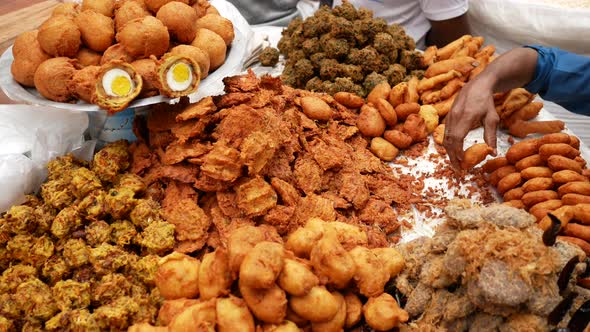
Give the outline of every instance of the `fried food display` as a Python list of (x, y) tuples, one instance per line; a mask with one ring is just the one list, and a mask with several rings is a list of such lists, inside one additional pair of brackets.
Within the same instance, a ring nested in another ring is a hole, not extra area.
[(116, 31), (120, 31), (127, 23), (135, 19), (139, 19), (150, 15), (150, 13), (145, 5), (144, 1), (136, 1), (131, 0), (127, 1), (120, 1), (115, 4), (116, 8), (114, 16), (114, 20)]
[(195, 38), (191, 43), (191, 45), (207, 52), (210, 62), (210, 70), (212, 71), (216, 69), (221, 66), (224, 62), (226, 57), (227, 47), (222, 37), (212, 31), (208, 29), (202, 28), (196, 29), (196, 34)]
[(51, 17), (41, 25), (38, 31), (37, 39), (44, 52), (54, 57), (75, 57), (82, 43), (81, 40), (81, 33), (77, 25), (71, 18), (61, 15)]
[[(198, 28), (197, 17), (195, 10), (187, 4), (181, 2), (173, 1), (162, 6), (157, 12), (156, 18), (162, 22), (166, 27), (172, 38), (183, 44), (188, 44), (192, 42), (196, 35), (196, 28)], [(233, 26), (230, 26), (231, 33), (233, 34)], [(216, 17), (226, 20), (231, 23), (230, 21), (219, 16)]]
[(95, 93), (93, 97), (92, 102), (107, 110), (108, 112), (113, 113), (120, 111), (126, 108), (133, 99), (139, 95), (142, 90), (143, 82), (141, 75), (129, 64), (119, 61), (113, 61), (101, 66), (97, 76)]
[(142, 89), (139, 96), (147, 97), (157, 95), (159, 91), (160, 84), (158, 76), (158, 67), (156, 61), (152, 59), (142, 59), (131, 62), (130, 64), (135, 70), (142, 78)]
[[(33, 327), (38, 330), (61, 330), (96, 331), (108, 329), (125, 330), (134, 323), (154, 324), (163, 299), (155, 286), (156, 276), (160, 256), (171, 252), (174, 246), (174, 226), (162, 220), (160, 206), (145, 195), (145, 185), (139, 177), (126, 172), (129, 166), (128, 142), (121, 141), (105, 146), (90, 163), (76, 159), (70, 154), (48, 162), (48, 180), (42, 184), (39, 196), (29, 196), (24, 204), (11, 207), (0, 219), (2, 243), (0, 286), (0, 318), (11, 331), (27, 330)], [(106, 181), (108, 173), (113, 175), (113, 181)], [(145, 217), (149, 222), (139, 223)]]
[(113, 44), (115, 37), (115, 29), (113, 20), (111, 18), (96, 12), (90, 10), (86, 10), (79, 14), (74, 20), (80, 31), (82, 40), (85, 46), (94, 51), (98, 52), (102, 52), (109, 48)]
[(116, 37), (117, 41), (121, 44), (130, 55), (139, 58), (144, 58), (152, 56), (160, 57), (166, 53), (169, 47), (170, 38), (169, 33), (166, 27), (161, 21), (151, 16), (147, 16), (142, 18), (136, 19), (129, 22), (117, 33)]
[(82, 3), (82, 9), (81, 7), (82, 12), (86, 11), (90, 11), (98, 13), (103, 15), (107, 17), (113, 17), (115, 5), (116, 0), (83, 0)]
[(43, 51), (37, 39), (38, 30), (31, 31), (23, 33), (17, 37), (12, 49), (14, 60), (11, 66), (11, 74), (16, 81), (25, 86), (34, 87), (34, 75), (39, 65), (51, 57)]
[(91, 50), (87, 48), (80, 48), (76, 56), (77, 61), (78, 59), (78, 63), (81, 67), (94, 66), (99, 66), (101, 62), (103, 56), (99, 53)]
[(58, 57), (49, 59), (41, 63), (35, 72), (34, 77), (35, 86), (41, 95), (50, 100), (60, 102), (73, 102), (75, 99), (71, 87), (72, 81), (76, 71), (75, 65), (75, 61), (65, 57)]

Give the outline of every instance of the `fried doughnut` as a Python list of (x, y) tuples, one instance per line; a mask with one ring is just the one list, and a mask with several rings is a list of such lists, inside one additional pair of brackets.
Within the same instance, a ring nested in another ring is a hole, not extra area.
[(506, 153), (506, 157), (508, 161), (512, 164), (514, 164), (524, 158), (536, 154), (539, 150), (539, 139), (528, 139), (517, 143), (511, 146)]
[(580, 163), (572, 159), (559, 155), (552, 155), (547, 160), (548, 167), (555, 171), (567, 170), (571, 170), (581, 174), (582, 172), (582, 167)]
[(572, 193), (568, 193), (570, 194), (566, 194), (561, 197), (562, 202), (565, 206), (566, 205), (590, 204), (590, 196), (588, 196), (580, 194)]
[(547, 167), (540, 166), (536, 166), (534, 167), (529, 167), (521, 171), (521, 174), (523, 178), (528, 180), (531, 179), (539, 177), (551, 177), (553, 173), (553, 171)]
[[(573, 218), (574, 214), (574, 210), (572, 206), (564, 205), (559, 208), (551, 212), (561, 223), (561, 227), (565, 227)], [(553, 224), (549, 216), (545, 216), (539, 223), (539, 227), (543, 230), (547, 230)]]
[(587, 177), (576, 172), (571, 170), (564, 170), (556, 172), (552, 174), (553, 181), (557, 184), (562, 184), (570, 182), (575, 182), (580, 181), (587, 182), (588, 178)]
[(518, 161), (515, 165), (515, 166), (518, 171), (522, 171), (524, 169), (531, 167), (540, 166), (544, 166), (545, 164), (543, 160), (541, 158), (539, 154), (535, 154), (530, 156), (529, 156)]
[(542, 145), (539, 149), (539, 154), (543, 160), (548, 160), (549, 157), (555, 155), (560, 155), (572, 159), (579, 155), (580, 155), (580, 151), (572, 147), (571, 145), (563, 143), (552, 143), (550, 144), (546, 144)]
[(482, 167), (483, 171), (489, 174), (493, 172), (499, 168), (505, 166), (509, 164), (508, 160), (504, 157), (496, 157), (498, 158), (491, 159), (486, 162)]
[(489, 178), (489, 182), (494, 186), (497, 186), (499, 181), (506, 176), (512, 173), (516, 173), (517, 171), (515, 167), (511, 165), (507, 165), (499, 168), (490, 174)]
[(584, 195), (590, 195), (590, 182), (584, 181), (573, 181), (575, 182), (571, 182), (564, 184), (558, 188), (558, 192), (560, 196), (562, 196), (566, 194), (572, 193)]
[(505, 202), (501, 204), (504, 205), (520, 209), (524, 209), (525, 207), (524, 203), (520, 200), (511, 200), (509, 201), (505, 201)]
[(582, 203), (577, 205), (576, 206), (574, 212), (574, 219), (579, 222), (585, 224), (590, 225), (590, 204), (586, 203)]
[(581, 239), (575, 238), (576, 237), (562, 236), (558, 236), (557, 239), (560, 240), (574, 244), (581, 248), (587, 255), (590, 255), (590, 243)]
[(511, 173), (503, 178), (498, 182), (497, 189), (500, 194), (503, 194), (508, 191), (520, 185), (522, 181), (522, 178), (520, 173)]
[(570, 142), (570, 137), (568, 134), (562, 133), (551, 133), (553, 134), (549, 134), (545, 135), (539, 139), (540, 145), (549, 144), (564, 143), (569, 144)]
[(563, 232), (566, 236), (570, 236), (578, 238), (586, 241), (590, 241), (590, 226), (588, 226), (572, 223), (570, 223), (564, 227)]
[(516, 200), (520, 200), (521, 198), (525, 193), (525, 192), (522, 187), (517, 187), (519, 188), (515, 188), (508, 191), (504, 194), (503, 199), (506, 203), (506, 201)]
[(557, 199), (558, 195), (555, 191), (551, 190), (539, 190), (537, 191), (528, 192), (523, 195), (521, 199), (525, 205), (525, 206), (530, 207), (536, 204), (549, 200)]
[(540, 190), (544, 190), (551, 189), (553, 186), (553, 181), (551, 177), (540, 177), (536, 178), (533, 178), (525, 182), (522, 187), (524, 192), (531, 192)]

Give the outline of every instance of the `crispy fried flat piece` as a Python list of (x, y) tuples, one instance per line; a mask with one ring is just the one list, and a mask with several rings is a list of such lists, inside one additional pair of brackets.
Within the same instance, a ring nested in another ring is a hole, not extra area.
[(181, 143), (175, 142), (167, 146), (167, 147), (164, 153), (161, 157), (162, 162), (167, 165), (172, 165), (181, 162), (186, 159), (193, 158), (197, 158), (202, 156), (209, 152), (212, 148), (209, 144), (198, 141), (190, 141), (186, 143)]
[(155, 149), (160, 148), (164, 148), (176, 140), (176, 137), (169, 131), (150, 131), (148, 137), (148, 139), (150, 147)]
[(369, 189), (374, 197), (383, 200), (386, 204), (391, 204), (394, 202), (401, 205), (407, 205), (411, 197), (411, 191), (406, 190), (401, 187), (400, 186), (397, 179), (392, 174), (372, 174), (365, 177)]
[(260, 82), (256, 75), (253, 71), (249, 69), (247, 75), (239, 75), (226, 77), (222, 80), (225, 85), (225, 89), (224, 89), (226, 93), (239, 92), (249, 92), (256, 91), (260, 90)]
[(227, 190), (225, 191), (218, 191), (216, 194), (218, 205), (224, 215), (231, 217), (242, 217), (244, 216), (242, 212), (239, 208), (237, 202), (237, 194), (232, 190)]
[(321, 197), (325, 198), (333, 202), (335, 210), (336, 209), (348, 209), (352, 207), (352, 204), (338, 195), (336, 192), (326, 191), (328, 192), (322, 192)]
[(274, 77), (270, 75), (266, 74), (260, 78), (260, 87), (263, 89), (272, 90), (277, 94), (281, 94), (284, 92), (282, 82), (280, 78), (281, 77)]
[(270, 104), (271, 102), (272, 97), (274, 96), (276, 92), (271, 90), (265, 90), (263, 89), (256, 93), (246, 104), (250, 106), (257, 109), (262, 108)]
[(324, 171), (334, 168), (338, 168), (341, 167), (347, 155), (344, 149), (341, 149), (338, 145), (339, 142), (337, 140), (333, 140), (335, 144), (328, 145), (324, 140), (318, 139), (314, 139), (309, 145), (309, 149), (312, 154), (314, 159), (318, 164)]
[(279, 195), (283, 203), (288, 206), (296, 206), (299, 202), (301, 198), (299, 193), (296, 188), (289, 183), (277, 177), (271, 178), (271, 185)]
[(259, 174), (271, 178), (275, 177), (279, 178), (285, 181), (289, 181), (293, 180), (293, 172), (290, 164), (293, 159), (294, 161), (293, 151), (287, 147), (283, 147), (276, 151), (271, 160), (267, 163), (265, 167)]
[(160, 179), (165, 178), (179, 181), (185, 183), (193, 183), (197, 180), (197, 176), (199, 173), (199, 168), (198, 166), (186, 163), (179, 163), (181, 164), (169, 165), (159, 165), (151, 168), (146, 174), (144, 178), (146, 183), (150, 184)]
[(176, 124), (176, 116), (180, 113), (179, 110), (172, 109), (171, 107), (159, 106), (155, 106), (149, 111), (147, 118), (147, 128), (151, 131), (155, 132), (171, 130)]
[(171, 129), (172, 133), (177, 139), (179, 143), (185, 143), (191, 138), (199, 136), (203, 134), (207, 126), (208, 122), (203, 119), (196, 119), (178, 123), (176, 123)]
[(165, 220), (175, 225), (175, 229), (176, 239), (181, 242), (177, 245), (176, 250), (182, 250), (182, 252), (192, 252), (201, 249), (207, 240), (208, 234), (208, 230), (211, 224), (211, 220), (197, 204), (195, 200), (191, 199), (184, 199), (173, 202), (170, 207), (164, 210)]
[(204, 156), (201, 171), (207, 176), (217, 180), (232, 182), (242, 175), (242, 161), (240, 157), (240, 152), (236, 149), (227, 145), (225, 141), (221, 140), (215, 143), (211, 151)]
[(157, 163), (157, 157), (149, 147), (144, 143), (135, 142), (130, 145), (131, 161), (130, 172), (137, 174), (141, 174), (147, 169), (151, 167)]
[(246, 105), (240, 105), (230, 109), (227, 114), (215, 129), (213, 134), (213, 138), (229, 142), (230, 146), (237, 148), (241, 145), (243, 140), (252, 133), (258, 131), (269, 133), (273, 135), (279, 144), (281, 144), (291, 139), (291, 136), (288, 127), (281, 123), (281, 120), (274, 110), (268, 108), (264, 108), (256, 110)]
[(170, 180), (165, 190), (164, 198), (161, 204), (163, 209), (169, 209), (173, 207), (177, 202), (187, 199), (196, 200), (198, 195), (194, 188), (189, 184), (188, 184), (173, 180)]
[(285, 235), (287, 234), (296, 227), (293, 218), (295, 211), (295, 206), (289, 206), (277, 205), (266, 213), (263, 218), (263, 222), (268, 225), (275, 227), (277, 231), (280, 235)]
[(262, 177), (256, 177), (247, 180), (235, 188), (237, 199), (238, 207), (243, 211), (244, 215), (251, 217), (264, 215), (269, 210), (276, 206), (278, 198), (276, 193), (270, 184), (265, 181)]
[(252, 99), (256, 94), (249, 92), (233, 92), (225, 95), (215, 97), (215, 102), (216, 106), (220, 109), (234, 107), (234, 106), (243, 105)]
[(311, 218), (316, 217), (326, 221), (332, 221), (336, 220), (337, 215), (332, 201), (317, 195), (313, 194), (303, 197), (300, 204), (296, 208), (295, 214), (294, 218), (298, 226), (303, 226)]
[(321, 179), (323, 171), (316, 161), (310, 157), (305, 156), (296, 160), (293, 173), (295, 177), (295, 182), (298, 188), (308, 195), (318, 191), (321, 186)]
[(370, 199), (365, 206), (361, 211), (359, 216), (361, 221), (366, 224), (376, 226), (382, 229), (386, 234), (390, 234), (399, 228), (400, 224), (397, 221), (397, 215), (391, 206), (384, 202), (379, 200), (374, 199)]
[(344, 198), (348, 202), (352, 203), (355, 208), (359, 209), (364, 207), (369, 199), (370, 193), (369, 189), (365, 180), (361, 174), (357, 172), (342, 172), (340, 175), (340, 179), (341, 187), (339, 191), (340, 197)]
[(198, 102), (190, 105), (186, 108), (179, 114), (175, 118), (177, 122), (184, 121), (191, 119), (200, 118), (215, 112), (217, 108), (213, 101), (213, 98), (209, 96), (202, 99)]
[(341, 141), (345, 141), (350, 138), (357, 134), (359, 132), (357, 127), (355, 126), (343, 125), (337, 122), (332, 122), (329, 124), (328, 131), (328, 135), (332, 136)]
[(387, 168), (383, 162), (372, 153), (368, 150), (364, 149), (357, 149), (352, 155), (352, 160), (354, 169), (359, 170), (362, 174), (371, 173), (382, 172), (386, 172)]
[(211, 192), (222, 191), (227, 189), (231, 187), (231, 183), (229, 182), (219, 180), (212, 178), (202, 172), (198, 174), (197, 179), (194, 183), (194, 187), (202, 191), (207, 192)]
[(279, 144), (276, 141), (274, 136), (269, 133), (258, 131), (256, 131), (247, 136), (243, 141), (240, 147), (241, 154), (240, 152), (241, 159), (248, 168), (249, 175), (258, 175), (260, 172), (272, 158)]

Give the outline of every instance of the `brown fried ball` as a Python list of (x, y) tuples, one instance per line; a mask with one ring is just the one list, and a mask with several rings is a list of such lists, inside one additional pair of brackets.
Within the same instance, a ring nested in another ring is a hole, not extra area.
[(212, 5), (210, 5), (207, 9), (205, 13), (205, 15), (210, 15), (208, 14), (216, 15), (220, 15), (219, 10), (218, 12), (217, 8)]
[(208, 29), (216, 33), (223, 38), (223, 39), (227, 47), (232, 43), (235, 36), (234, 29), (233, 25), (231, 21), (221, 16), (213, 14), (208, 14), (204, 16), (197, 20), (196, 25), (197, 28), (203, 28)]
[(195, 24), (194, 23), (197, 19), (197, 15), (195, 10), (187, 4), (181, 2), (173, 1), (162, 6), (158, 11), (156, 17), (158, 19), (166, 26), (171, 36), (180, 42), (185, 44), (190, 43), (194, 40), (196, 32)]
[(195, 10), (197, 14), (198, 18), (200, 18), (206, 15), (208, 10), (211, 6), (208, 0), (196, 0), (198, 1), (194, 1), (191, 5)]
[(93, 11), (88, 10), (82, 12), (75, 18), (75, 22), (80, 30), (81, 34), (82, 40), (87, 47), (98, 52), (102, 52), (109, 48), (113, 43), (115, 34), (114, 29), (114, 23), (111, 18)]
[(159, 57), (168, 51), (170, 39), (168, 31), (161, 21), (151, 16), (147, 16), (142, 18), (131, 21), (118, 32), (116, 36), (118, 42), (123, 45), (126, 51), (131, 55), (138, 58), (146, 58), (152, 55)]
[(209, 54), (205, 51), (197, 47), (190, 45), (178, 45), (170, 50), (169, 54), (181, 56), (186, 56), (192, 59), (199, 64), (201, 75), (201, 80), (208, 76), (208, 74), (210, 67), (210, 61)]
[(155, 14), (156, 13), (158, 12), (161, 7), (168, 3), (175, 1), (183, 3), (188, 5), (188, 0), (144, 0), (145, 3), (148, 9)]
[(115, 6), (115, 0), (83, 0), (82, 5), (82, 11), (86, 11), (89, 10), (94, 12), (99, 13), (108, 17), (113, 17), (114, 10)]
[(128, 63), (134, 62), (134, 57), (128, 53), (122, 45), (118, 43), (113, 45), (106, 50), (103, 54), (99, 65), (103, 65), (114, 60), (119, 60)]
[(81, 33), (75, 22), (71, 19), (65, 16), (53, 16), (43, 23), (39, 29), (37, 39), (42, 49), (48, 54), (55, 57), (59, 57), (63, 56), (70, 57), (74, 57), (77, 53), (81, 44)]
[(118, 2), (116, 6), (117, 6), (115, 13), (114, 19), (116, 30), (119, 31), (129, 22), (136, 19), (151, 15), (142, 1), (135, 1), (129, 0), (122, 2)]
[(40, 64), (34, 76), (34, 80), (35, 86), (41, 95), (48, 99), (59, 102), (72, 102), (74, 99), (73, 95), (69, 88), (76, 70), (74, 66), (75, 62), (76, 61), (65, 57), (60, 57), (47, 60)]
[(34, 87), (34, 76), (35, 72), (41, 63), (51, 58), (51, 57), (42, 50), (37, 40), (38, 30), (23, 33), (17, 37), (12, 49), (14, 60), (11, 66), (11, 72), (14, 79), (25, 86)]
[(95, 92), (96, 88), (96, 82), (100, 68), (101, 67), (92, 65), (83, 68), (75, 73), (71, 82), (71, 89), (76, 97), (89, 103), (90, 103)]
[(227, 47), (223, 39), (217, 34), (209, 29), (199, 28), (196, 32), (196, 36), (191, 45), (199, 48), (207, 52), (209, 56), (210, 62), (210, 72), (216, 69), (219, 67), (225, 62)]
[(79, 61), (78, 62), (81, 67), (92, 66), (99, 66), (102, 58), (102, 55), (89, 49), (85, 48), (80, 48), (75, 58)]
[(70, 2), (66, 2), (68, 3), (62, 3), (56, 6), (52, 12), (52, 16), (57, 16), (61, 15), (66, 16), (73, 19), (74, 18), (80, 13), (80, 5), (76, 3)]
[(158, 90), (159, 83), (157, 71), (157, 66), (156, 62), (152, 59), (141, 59), (130, 63), (141, 76), (143, 80), (143, 85), (142, 90), (140, 94), (141, 97), (147, 97), (156, 95), (159, 93)]

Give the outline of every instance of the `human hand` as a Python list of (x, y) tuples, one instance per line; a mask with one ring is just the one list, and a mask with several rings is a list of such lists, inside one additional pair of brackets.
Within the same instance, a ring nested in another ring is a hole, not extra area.
[(495, 150), (491, 153), (496, 156), (496, 133), (499, 121), (499, 117), (495, 109), (493, 98), (492, 82), (484, 76), (475, 79), (464, 86), (458, 95), (447, 117), (445, 125), (445, 132), (443, 144), (449, 156), (451, 163), (455, 168), (459, 169), (464, 156), (463, 144), (464, 140), (468, 133), (475, 124), (483, 123), (484, 129), (484, 139), (486, 144)]

